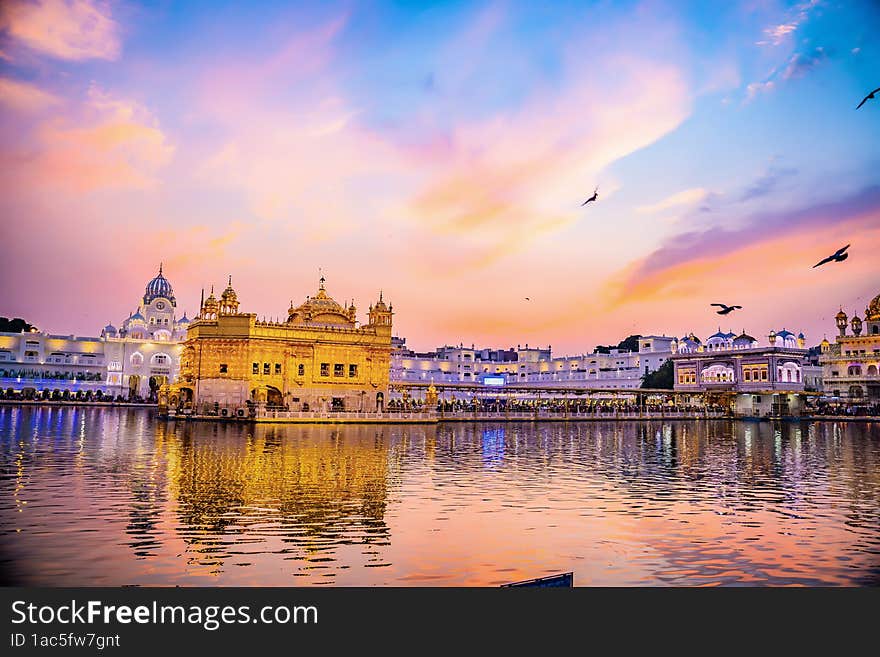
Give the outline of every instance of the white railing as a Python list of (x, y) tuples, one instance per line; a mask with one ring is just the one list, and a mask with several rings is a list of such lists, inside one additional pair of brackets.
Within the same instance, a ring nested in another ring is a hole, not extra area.
[(359, 412), (330, 412), (308, 411), (261, 410), (254, 415), (258, 419), (301, 419), (306, 420), (310, 419), (345, 420), (391, 420), (395, 419), (406, 420), (433, 420), (437, 419), (437, 414), (428, 412), (395, 412), (391, 413)]
[(633, 419), (714, 417), (724, 417), (725, 413), (721, 411), (712, 411), (698, 409), (690, 411), (677, 410), (657, 411), (563, 412), (541, 411), (536, 412), (472, 411), (468, 410), (454, 411), (445, 411), (437, 414), (438, 419), (463, 419), (472, 418), (505, 419), (537, 419), (541, 420), (568, 419)]
[(405, 411), (393, 412), (293, 411), (270, 409), (260, 409), (252, 416), (230, 412), (223, 417), (243, 419), (296, 420), (365, 421), (420, 421), (467, 420), (471, 419), (486, 420), (580, 420), (599, 419), (603, 420), (628, 419), (720, 418), (729, 415), (722, 411), (699, 409), (689, 410), (663, 410), (588, 412), (556, 412), (547, 410), (531, 411), (498, 411), (464, 410), (433, 412)]

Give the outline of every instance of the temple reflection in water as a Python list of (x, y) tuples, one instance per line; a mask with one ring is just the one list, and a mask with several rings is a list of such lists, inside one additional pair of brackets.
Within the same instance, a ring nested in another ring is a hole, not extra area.
[(174, 500), (179, 532), (186, 542), (192, 563), (221, 567), (231, 552), (241, 554), (244, 545), (278, 543), (274, 550), (292, 560), (319, 561), (342, 545), (382, 545), (388, 542), (388, 530), (384, 522), (390, 464), (388, 444), (383, 427), (347, 427), (343, 430), (325, 425), (297, 429), (260, 426), (169, 424), (159, 423), (156, 428), (156, 445), (167, 461), (168, 492)]

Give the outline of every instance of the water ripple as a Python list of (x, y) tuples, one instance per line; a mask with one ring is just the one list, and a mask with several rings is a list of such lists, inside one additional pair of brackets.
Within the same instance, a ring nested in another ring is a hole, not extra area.
[(880, 424), (815, 423), (645, 422), (514, 424), (463, 424), (432, 426), (281, 426), (159, 422), (144, 409), (1, 407), (0, 422), (0, 557), (12, 583), (30, 585), (489, 585), (571, 570), (578, 585), (880, 585)]

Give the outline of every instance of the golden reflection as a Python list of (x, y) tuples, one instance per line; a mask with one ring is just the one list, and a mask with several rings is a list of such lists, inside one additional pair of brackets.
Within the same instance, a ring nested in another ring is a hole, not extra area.
[[(191, 565), (211, 566), (211, 572), (218, 572), (230, 555), (256, 535), (278, 546), (292, 560), (319, 561), (341, 544), (364, 545), (388, 543), (389, 537), (384, 518), (387, 504), (390, 461), (401, 454), (390, 452), (385, 427), (364, 425), (340, 428), (327, 425), (290, 427), (158, 423), (156, 429), (156, 450), (166, 461), (169, 496), (174, 501), (179, 533), (186, 542)], [(429, 427), (418, 430), (422, 436)]]

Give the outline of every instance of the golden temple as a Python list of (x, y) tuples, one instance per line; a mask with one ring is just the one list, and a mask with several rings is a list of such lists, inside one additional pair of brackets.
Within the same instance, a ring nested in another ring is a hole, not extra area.
[(260, 321), (255, 314), (239, 312), (239, 300), (230, 283), (218, 299), (211, 293), (202, 303), (199, 315), (189, 326), (181, 357), (180, 374), (176, 382), (160, 390), (160, 410), (187, 408), (198, 414), (246, 417), (258, 408), (274, 408), (292, 411), (333, 411), (382, 412), (388, 395), (393, 311), (380, 294), (378, 301), (369, 307), (367, 324), (361, 326), (356, 319), (357, 311), (353, 301), (342, 306), (327, 294), (323, 276), (316, 294), (297, 306), (291, 302), (286, 322)]

